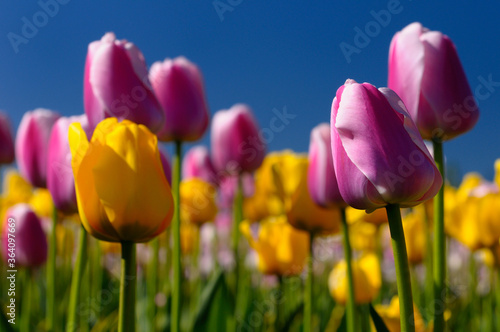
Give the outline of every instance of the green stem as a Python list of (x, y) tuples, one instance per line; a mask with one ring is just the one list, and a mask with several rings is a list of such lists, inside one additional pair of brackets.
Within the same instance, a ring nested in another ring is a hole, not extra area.
[(118, 324), (118, 332), (131, 332), (135, 331), (135, 307), (136, 285), (137, 279), (136, 274), (137, 270), (136, 263), (136, 256), (135, 243), (127, 241), (121, 242), (122, 249), (121, 266), (120, 289), (119, 311)]
[(200, 278), (199, 260), (200, 248), (200, 240), (201, 242), (200, 233), (200, 227), (197, 227), (196, 232), (192, 257), (192, 266), (193, 270), (191, 284), (192, 290), (191, 288), (190, 301), (190, 307), (192, 318), (194, 319), (196, 314), (198, 302), (200, 294), (200, 285), (201, 287)]
[(310, 232), (309, 255), (307, 265), (307, 274), (304, 292), (304, 321), (303, 332), (310, 332), (312, 329), (313, 295), (313, 248), (314, 234)]
[(57, 208), (55, 206), (53, 209), (52, 222), (52, 226), (51, 231), (49, 237), (49, 249), (47, 265), (46, 267), (47, 271), (47, 281), (46, 314), (46, 322), (47, 320), (46, 329), (48, 331), (54, 331), (55, 329), (55, 293), (55, 285), (56, 263), (57, 239), (56, 233), (58, 214)]
[(496, 275), (495, 293), (496, 297), (495, 309), (496, 315), (496, 330), (499, 331), (500, 329), (500, 270), (497, 264), (495, 271)]
[(478, 293), (476, 292), (478, 280), (477, 275), (477, 268), (475, 260), (474, 254), (475, 253), (471, 252), (469, 260), (469, 273), (471, 278), (469, 288), (469, 302), (470, 318), (471, 330), (478, 331), (480, 318), (479, 317), (480, 313)]
[(157, 294), (158, 286), (158, 272), (159, 250), (159, 238), (157, 237), (151, 241), (152, 258), (149, 265), (147, 279), (147, 285), (148, 305), (149, 321), (151, 330), (156, 330), (156, 304), (155, 299)]
[(172, 182), (172, 188), (175, 208), (172, 226), (173, 246), (173, 274), (172, 297), (172, 302), (170, 322), (171, 322), (170, 328), (171, 332), (176, 332), (180, 331), (181, 294), (182, 279), (181, 262), (180, 255), (181, 257), (180, 218), (180, 175), (182, 151), (182, 141), (175, 141), (175, 152), (173, 157)]
[(87, 259), (87, 233), (83, 225), (80, 228), (79, 240), (75, 265), (72, 276), (68, 314), (68, 319), (66, 327), (66, 331), (72, 331), (76, 330), (78, 326), (77, 315), (77, 309), (79, 301), (80, 293), (80, 287), (85, 266)]
[(104, 273), (102, 262), (102, 251), (100, 243), (98, 240), (93, 240), (94, 244), (95, 250), (92, 251), (93, 256), (89, 264), (92, 264), (92, 292), (94, 299), (98, 299), (96, 306), (96, 317), (97, 321), (100, 318), (102, 310), (102, 285), (103, 281)]
[(445, 290), (446, 270), (445, 241), (444, 226), (444, 183), (445, 175), (444, 160), (442, 142), (439, 140), (433, 140), (434, 159), (443, 179), (443, 184), (437, 195), (434, 198), (434, 242), (433, 253), (434, 257), (433, 261), (434, 289), (434, 327), (435, 331), (445, 331), (444, 311), (446, 310), (444, 296), (446, 296)]
[(275, 296), (275, 309), (276, 313), (275, 324), (275, 331), (277, 332), (282, 330), (284, 323), (283, 321), (285, 312), (282, 307), (285, 302), (284, 299), (284, 292), (285, 288), (284, 281), (284, 277), (280, 275), (278, 277), (279, 284), (278, 285), (278, 290), (279, 294), (277, 298)]
[(345, 208), (341, 208), (341, 217), (342, 225), (343, 239), (344, 257), (346, 262), (347, 270), (348, 291), (346, 312), (347, 332), (353, 332), (357, 331), (356, 326), (356, 311), (355, 294), (353, 278), (352, 261), (352, 252), (350, 244), (348, 226), (347, 224)]
[[(424, 206), (425, 214), (425, 237), (426, 253), (424, 258), (425, 270), (424, 303), (426, 308), (430, 307), (432, 303), (434, 295), (433, 280), (433, 257), (432, 253), (433, 247), (431, 235), (431, 219), (428, 213), (426, 208)], [(428, 320), (430, 320), (430, 315), (425, 317)]]
[(240, 228), (240, 224), (243, 218), (243, 194), (241, 176), (238, 175), (236, 192), (234, 197), (233, 210), (232, 240), (232, 246), (233, 254), (235, 262), (233, 279), (234, 283), (234, 287), (235, 303), (236, 303), (234, 317), (236, 323), (236, 318), (240, 316), (240, 312), (241, 308), (239, 299), (240, 285), (240, 255), (239, 250)]
[(32, 277), (32, 270), (24, 270), (24, 291), (22, 295), (22, 302), (20, 327), (20, 331), (31, 331), (30, 325), (31, 309), (33, 280)]
[[(398, 293), (399, 297), (400, 313), (401, 331), (411, 332), (415, 332), (413, 305), (412, 292), (406, 246), (401, 217), (400, 209), (398, 204), (389, 204), (386, 208), (388, 217), (396, 271), (397, 285)], [(435, 330), (439, 332), (443, 330)]]

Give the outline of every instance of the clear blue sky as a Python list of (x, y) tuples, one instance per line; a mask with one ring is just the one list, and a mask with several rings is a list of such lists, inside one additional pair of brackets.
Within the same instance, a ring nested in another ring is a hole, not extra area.
[[(352, 55), (349, 64), (339, 46), (343, 42), (355, 46), (356, 27), (364, 31), (367, 25), (374, 27), (372, 13), (387, 9), (394, 1), (369, 2), (355, 1), (277, 1), (245, 0), (199, 1), (94, 1), (60, 0), (58, 12), (52, 17), (40, 14), (42, 7), (35, 1), (1, 1), (0, 10), (0, 108), (8, 113), (16, 131), (23, 112), (39, 107), (54, 109), (64, 115), (83, 114), (82, 88), (84, 63), (88, 44), (109, 31), (114, 31), (118, 38), (131, 40), (143, 51), (149, 67), (156, 60), (183, 55), (199, 65), (204, 75), (207, 95), (211, 113), (239, 102), (248, 103), (254, 110), (262, 128), (269, 128), (275, 109), (296, 115), (282, 131), (273, 133), (268, 150), (293, 149), (297, 151), (308, 151), (310, 129), (317, 124), (329, 121), (331, 103), (337, 89), (348, 78), (372, 83), (377, 86), (385, 86), (387, 81), (387, 54), (392, 35), (411, 22), (418, 21), (432, 30), (439, 30), (450, 36), (455, 43), (473, 91), (480, 83), (479, 76), (500, 83), (500, 4), (494, 1), (420, 1), (400, 0), (396, 13), (390, 14), (390, 22), (373, 31), (369, 42)], [(495, 86), (487, 99), (478, 101), (481, 113), (479, 124), (470, 132), (444, 145), (449, 164), (459, 171), (460, 176), (466, 172), (477, 171), (491, 179), (493, 175), (493, 161), (500, 156), (499, 118), (500, 86)], [(11, 32), (23, 37), (22, 28), (26, 20), (32, 23), (35, 18), (40, 26), (35, 34), (26, 38), (27, 44), (19, 44), (17, 54), (7, 36)], [(210, 144), (208, 131), (201, 143)], [(218, 4), (219, 14), (213, 4)]]

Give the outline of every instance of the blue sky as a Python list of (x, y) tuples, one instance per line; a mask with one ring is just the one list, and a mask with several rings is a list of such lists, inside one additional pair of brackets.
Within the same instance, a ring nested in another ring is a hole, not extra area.
[[(499, 3), (492, 1), (428, 1), (409, 0), (372, 2), (350, 1), (264, 1), (258, 0), (184, 1), (105, 1), (43, 0), (37, 1), (2, 1), (0, 8), (0, 108), (8, 113), (15, 131), (24, 112), (39, 107), (56, 110), (64, 115), (83, 114), (83, 70), (88, 44), (109, 31), (115, 32), (118, 38), (131, 40), (141, 49), (149, 66), (155, 61), (183, 55), (199, 65), (204, 75), (207, 97), (212, 114), (239, 102), (247, 103), (252, 107), (262, 128), (268, 128), (277, 111), (295, 115), (283, 129), (269, 136), (269, 150), (293, 149), (297, 151), (308, 151), (310, 129), (319, 123), (329, 121), (331, 103), (337, 89), (348, 78), (384, 87), (387, 82), (387, 53), (392, 36), (409, 23), (419, 21), (431, 30), (439, 30), (450, 36), (455, 43), (473, 91), (484, 81), (500, 82), (500, 27), (498, 23)], [(481, 112), (479, 123), (472, 131), (445, 144), (445, 152), (454, 178), (470, 171), (478, 171), (490, 180), (493, 176), (493, 163), (500, 155), (500, 138), (498, 133), (500, 98), (500, 83), (490, 87), (489, 96), (478, 102)], [(340, 47), (341, 42), (355, 46), (356, 29), (365, 30), (366, 26), (374, 28), (368, 41), (347, 61)], [(23, 37), (23, 26), (26, 21), (39, 24), (39, 28), (15, 48), (9, 40), (9, 32)], [(389, 8), (396, 8), (383, 25), (375, 23), (374, 14)], [(40, 14), (44, 3), (52, 3), (52, 16)], [(200, 143), (209, 145), (208, 131)]]

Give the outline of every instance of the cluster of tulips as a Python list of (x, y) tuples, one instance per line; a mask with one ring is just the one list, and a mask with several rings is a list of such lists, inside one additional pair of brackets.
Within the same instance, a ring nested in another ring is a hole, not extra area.
[[(500, 329), (500, 163), (496, 164), (497, 177), (492, 184), (477, 174), (467, 174), (458, 189), (445, 182), (443, 143), (473, 128), (480, 114), (452, 41), (445, 35), (413, 23), (395, 35), (390, 46), (388, 89), (348, 79), (332, 96), (331, 121), (312, 128), (308, 155), (287, 150), (267, 153), (264, 139), (250, 107), (241, 103), (215, 113), (211, 121), (211, 149), (194, 144), (183, 156), (183, 144), (199, 140), (210, 124), (201, 71), (183, 56), (154, 63), (148, 71), (144, 57), (136, 46), (109, 33), (89, 45), (84, 74), (84, 115), (63, 117), (47, 109), (36, 109), (23, 115), (14, 144), (6, 117), (0, 116), (0, 161), (6, 165), (16, 160), (18, 168), (4, 171), (1, 204), (2, 277), (13, 263), (19, 270), (15, 300), (19, 304), (15, 326), (6, 304), (11, 302), (5, 277), (0, 283), (1, 331), (247, 331), (443, 331), (447, 330), (492, 331)], [(161, 149), (159, 142), (173, 142), (172, 160)], [(15, 249), (11, 244), (8, 234), (15, 234)]]

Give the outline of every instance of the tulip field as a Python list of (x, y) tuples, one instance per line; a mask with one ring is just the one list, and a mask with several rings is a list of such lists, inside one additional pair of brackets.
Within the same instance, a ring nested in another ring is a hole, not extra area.
[[(349, 78), (331, 94), (331, 104), (323, 111), (330, 120), (310, 128), (308, 153), (289, 150), (269, 151), (253, 109), (244, 102), (210, 113), (201, 66), (184, 56), (158, 61), (148, 68), (140, 48), (110, 31), (88, 45), (82, 78), (84, 114), (65, 116), (44, 107), (25, 112), (14, 135), (6, 114), (0, 114), (0, 161), (3, 165), (0, 204), (0, 331), (173, 331), (268, 331), (350, 331), (500, 331), (500, 158), (493, 166), (496, 176), (492, 183), (477, 173), (467, 173), (456, 187), (447, 180), (446, 146), (455, 138), (468, 133), (476, 124), (481, 113), (453, 42), (444, 32), (430, 30), (415, 21), (396, 33), (387, 49), (389, 55), (387, 88)], [(208, 132), (210, 146), (196, 143)]]

